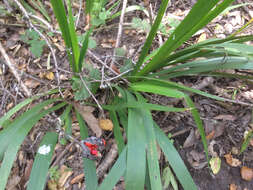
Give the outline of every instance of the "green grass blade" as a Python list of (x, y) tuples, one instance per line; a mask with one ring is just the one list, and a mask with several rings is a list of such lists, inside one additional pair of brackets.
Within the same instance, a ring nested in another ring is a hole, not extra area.
[(101, 106), (105, 109), (113, 111), (118, 111), (125, 108), (141, 108), (149, 110), (163, 111), (170, 112), (181, 112), (189, 110), (186, 108), (177, 108), (173, 107), (165, 106), (154, 104), (141, 102), (135, 101), (131, 101), (131, 102), (116, 104), (118, 105), (107, 105)]
[(138, 71), (142, 65), (145, 58), (146, 57), (151, 46), (155, 36), (159, 27), (163, 17), (167, 8), (167, 7), (169, 0), (163, 0), (161, 3), (160, 8), (158, 12), (157, 16), (153, 25), (152, 26), (148, 36), (145, 42), (141, 52), (140, 56), (136, 65), (134, 68), (133, 73), (131, 74), (135, 75)]
[(160, 190), (162, 190), (162, 186), (160, 172), (158, 157), (158, 153), (157, 149), (156, 138), (154, 129), (153, 124), (153, 120), (151, 114), (148, 110), (144, 110), (143, 108), (142, 115), (145, 127), (147, 138), (148, 143), (147, 154), (147, 162), (149, 173), (149, 174), (151, 189)]
[(72, 1), (68, 0), (68, 14), (69, 26), (69, 30), (71, 41), (72, 47), (72, 51), (74, 59), (74, 68), (75, 68), (74, 72), (80, 72), (79, 67), (79, 61), (80, 51), (77, 38), (77, 35), (75, 31), (75, 25), (73, 17), (72, 10), (71, 2)]
[(75, 113), (77, 118), (77, 120), (79, 124), (81, 138), (84, 139), (88, 137), (88, 130), (86, 125), (82, 117), (79, 112), (75, 109)]
[(72, 122), (70, 114), (72, 107), (72, 105), (68, 105), (64, 111), (64, 112), (61, 116), (61, 120), (64, 121), (64, 125), (65, 133), (69, 135), (72, 135)]
[(87, 14), (91, 14), (92, 12), (94, 1), (95, 0), (86, 0), (85, 8), (85, 12), (86, 16)]
[(98, 188), (97, 190), (109, 190), (113, 189), (113, 188), (119, 180), (124, 174), (126, 170), (126, 154), (127, 150), (126, 147), (125, 147), (119, 156), (117, 160), (106, 177)]
[(203, 123), (201, 119), (198, 111), (191, 99), (188, 95), (185, 95), (185, 101), (189, 107), (194, 108), (190, 110), (191, 113), (193, 117), (197, 127), (200, 134), (201, 138), (204, 148), (206, 156), (207, 161), (209, 162), (208, 152), (208, 148), (205, 132), (203, 125)]
[(21, 102), (14, 107), (10, 110), (3, 116), (0, 118), (0, 129), (1, 127), (6, 120), (7, 120), (14, 114), (22, 108), (33, 101), (35, 98), (27, 98), (27, 99)]
[(73, 50), (72, 45), (71, 36), (69, 26), (67, 19), (66, 11), (65, 10), (62, 0), (50, 0), (51, 3), (53, 8), (54, 13), (59, 24), (60, 28), (64, 41), (66, 45), (68, 55), (70, 63), (71, 66), (73, 71), (75, 72), (74, 61), (74, 56), (72, 52), (71, 51)]
[(192, 34), (193, 34), (197, 31), (193, 29), (210, 10), (217, 4), (218, 0), (209, 1), (203, 0), (199, 0), (192, 8), (188, 15), (185, 18), (179, 25), (171, 35), (167, 41), (162, 46), (159, 51), (147, 65), (138, 73), (137, 74), (136, 72), (137, 76), (141, 76), (151, 71), (159, 68), (164, 62), (170, 54), (173, 51), (177, 48), (185, 41), (190, 38)]
[(35, 124), (43, 117), (47, 114), (60, 108), (66, 105), (66, 103), (61, 103), (59, 104), (41, 112), (42, 113), (37, 114), (32, 118), (28, 120), (20, 127), (19, 126), (19, 125), (13, 127), (18, 128), (18, 129), (13, 137), (15, 137), (16, 138), (12, 138), (4, 155), (4, 157), (3, 161), (1, 165), (0, 171), (1, 175), (0, 186), (0, 190), (4, 190), (7, 182), (8, 177), (10, 173), (12, 165), (16, 158), (16, 155), (21, 144), (28, 133)]
[(11, 123), (8, 126), (8, 127), (1, 131), (0, 132), (0, 160), (2, 157), (2, 155), (7, 146), (11, 143), (13, 139), (8, 137), (12, 136), (16, 136), (15, 135), (18, 129), (22, 127), (25, 123), (30, 122), (28, 121), (32, 119), (38, 114), (39, 114), (42, 109), (46, 106), (54, 102), (59, 101), (59, 99), (52, 99), (43, 102), (35, 106), (20, 116)]
[(126, 177), (125, 182), (126, 186), (126, 190), (141, 189), (145, 188), (144, 187), (145, 176), (146, 168), (146, 150), (145, 152), (146, 145), (146, 141), (145, 130), (143, 121), (142, 116), (139, 111), (140, 110), (134, 109), (129, 109), (128, 112), (128, 143), (127, 160)]
[(48, 171), (51, 161), (54, 151), (55, 146), (58, 139), (58, 137), (57, 133), (53, 132), (48, 132), (43, 138), (35, 158), (32, 169), (28, 185), (27, 190), (42, 190), (44, 189), (47, 177)]
[(96, 166), (93, 160), (91, 160), (87, 158), (83, 158), (83, 163), (85, 178), (85, 184), (87, 189), (90, 190), (96, 190), (98, 186), (98, 180), (96, 172)]
[[(96, 190), (98, 185), (98, 181), (96, 171), (96, 166), (94, 162), (95, 161), (90, 160), (86, 158), (83, 158), (83, 169), (85, 176), (85, 181), (86, 189), (91, 190)], [(84, 139), (88, 137), (88, 130), (86, 125), (81, 115), (80, 114), (76, 109), (75, 112), (79, 125), (81, 138)]]
[(28, 98), (18, 104), (6, 113), (5, 114), (5, 115), (0, 118), (0, 129), (2, 124), (3, 126), (3, 123), (7, 120), (14, 114), (20, 110), (22, 108), (33, 101), (34, 100), (35, 100), (41, 97), (42, 96), (43, 96), (56, 93), (57, 92), (59, 91), (57, 90), (51, 90), (51, 91), (44, 93), (43, 94), (34, 96), (30, 98)]
[(86, 54), (88, 48), (89, 40), (89, 36), (91, 35), (92, 29), (90, 29), (86, 32), (85, 36), (82, 46), (80, 53), (80, 58), (79, 56), (78, 65), (79, 71), (81, 71), (83, 66), (84, 58)]
[[(143, 87), (139, 87), (142, 86), (144, 84), (146, 88), (148, 84), (153, 85), (151, 84), (155, 85), (162, 86), (173, 89), (181, 90), (190, 92), (194, 93), (210, 98), (220, 101), (227, 101), (227, 99), (204, 92), (199, 90), (195, 89), (179, 84), (175, 82), (164, 80), (157, 79), (153, 78), (144, 77), (140, 77), (140, 79), (145, 79), (149, 81), (147, 82), (134, 83), (131, 85), (129, 86), (133, 89), (137, 89), (136, 90)], [(231, 101), (230, 99), (229, 101)]]
[(39, 10), (46, 19), (50, 22), (51, 20), (48, 14), (47, 13), (47, 12), (44, 7), (42, 3), (41, 2), (41, 1), (34, 2), (36, 1), (32, 0), (29, 2), (32, 3), (33, 6)]
[(148, 82), (141, 82), (137, 83), (134, 83), (130, 85), (130, 88), (135, 91), (149, 92), (157, 94), (163, 95), (174, 98), (184, 98), (185, 94), (184, 93), (172, 88), (161, 88), (161, 86)]
[[(167, 87), (156, 85), (149, 82), (145, 83), (145, 82), (137, 84), (136, 84), (130, 87), (133, 89), (137, 91), (140, 91), (153, 93), (166, 96), (169, 97), (182, 98), (186, 101), (187, 105), (191, 108), (190, 111), (192, 114), (197, 127), (200, 133), (202, 141), (206, 155), (207, 160), (209, 160), (208, 155), (207, 143), (203, 126), (202, 121), (200, 118), (199, 114), (194, 104), (188, 95), (187, 95), (182, 92), (178, 91), (174, 89), (170, 89)], [(175, 93), (172, 92), (175, 91)], [(176, 93), (177, 95), (177, 96), (175, 95)]]
[(197, 190), (197, 188), (192, 178), (185, 165), (177, 151), (170, 140), (168, 138), (156, 124), (155, 126), (155, 130), (156, 138), (169, 163), (176, 175), (181, 184), (185, 190)]
[(125, 146), (125, 145), (122, 133), (121, 134), (119, 122), (115, 111), (110, 111), (109, 114), (114, 126), (113, 131), (114, 136), (117, 144), (118, 149), (118, 153), (120, 154)]

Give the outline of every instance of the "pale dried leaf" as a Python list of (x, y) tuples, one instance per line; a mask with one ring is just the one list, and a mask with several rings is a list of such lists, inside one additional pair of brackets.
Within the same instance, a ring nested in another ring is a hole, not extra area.
[(220, 172), (221, 163), (221, 159), (218, 157), (213, 157), (215, 158), (211, 158), (210, 162), (210, 166), (213, 173), (214, 174), (218, 174), (219, 170)]
[(58, 181), (58, 185), (61, 187), (65, 187), (64, 186), (67, 180), (73, 173), (73, 172), (68, 169), (70, 168), (68, 168), (64, 165), (62, 165), (60, 169), (60, 177)]
[(191, 129), (189, 136), (187, 138), (184, 143), (183, 148), (185, 148), (193, 146), (196, 141), (194, 129)]
[(26, 79), (24, 83), (26, 87), (27, 85), (27, 87), (32, 89), (37, 87), (41, 84), (39, 82), (32, 79)]
[(244, 165), (241, 169), (241, 175), (242, 179), (246, 180), (247, 181), (251, 181), (253, 177), (253, 172), (252, 168), (249, 168), (245, 166)]
[(241, 161), (235, 158), (233, 158), (231, 154), (227, 154), (223, 156), (225, 157), (227, 164), (228, 164), (233, 167), (237, 167), (241, 165)]
[(99, 121), (98, 123), (97, 117), (96, 119), (92, 113), (94, 110), (94, 108), (90, 106), (85, 106), (75, 103), (74, 102), (74, 106), (78, 111), (86, 122), (87, 124), (96, 135), (98, 137), (100, 137), (102, 134), (102, 130), (99, 126)]

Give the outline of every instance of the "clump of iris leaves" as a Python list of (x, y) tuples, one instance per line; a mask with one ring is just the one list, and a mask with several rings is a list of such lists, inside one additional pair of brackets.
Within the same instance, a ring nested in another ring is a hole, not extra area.
[[(180, 156), (169, 139), (152, 118), (151, 110), (171, 112), (190, 112), (199, 131), (206, 155), (207, 162), (209, 160), (206, 139), (202, 121), (196, 108), (188, 93), (193, 93), (220, 101), (228, 101), (224, 98), (220, 97), (173, 82), (169, 79), (184, 76), (210, 76), (236, 78), (246, 80), (252, 77), (235, 74), (229, 74), (224, 71), (228, 69), (242, 69), (246, 70), (253, 69), (253, 60), (252, 55), (253, 47), (244, 43), (253, 39), (253, 35), (243, 36), (232, 35), (224, 39), (209, 39), (180, 50), (176, 50), (193, 35), (229, 7), (233, 0), (214, 1), (198, 0), (185, 18), (173, 31), (163, 45), (150, 53), (151, 47), (166, 11), (169, 0), (162, 0), (156, 17), (152, 25), (137, 62), (132, 68), (131, 72), (122, 77), (128, 84), (117, 83), (111, 85), (113, 92), (113, 100), (102, 106), (104, 110), (107, 110), (114, 125), (113, 134), (118, 147), (118, 157), (105, 179), (98, 185), (95, 162), (84, 158), (83, 163), (86, 189), (91, 190), (96, 189), (101, 190), (112, 189), (123, 175), (125, 183), (125, 189), (129, 190), (146, 188), (156, 190), (163, 189), (158, 156), (158, 144), (182, 187), (188, 190), (197, 190), (196, 185)], [(33, 101), (49, 94), (59, 93), (57, 89), (44, 94), (32, 97), (25, 100), (17, 105), (0, 118), (0, 162), (0, 190), (4, 190), (13, 164), (21, 144), (34, 125), (44, 116), (59, 109), (65, 109), (61, 117), (67, 128), (66, 132), (71, 134), (71, 114), (75, 114), (79, 124), (82, 140), (88, 136), (86, 124), (81, 115), (70, 103), (60, 98), (41, 101), (34, 106), (18, 116), (14, 120), (10, 119), (16, 112)], [(87, 65), (84, 61), (89, 42), (89, 38), (92, 34), (92, 26), (86, 33), (82, 45), (79, 47), (70, 0), (64, 5), (62, 0), (50, 0), (64, 40), (71, 68), (74, 73), (72, 80), (74, 90), (85, 89), (80, 80), (80, 73)], [(40, 143), (40, 147), (49, 147), (47, 154), (36, 154), (27, 188), (28, 190), (43, 189), (46, 183), (48, 171), (58, 136), (57, 132), (47, 132)], [(178, 108), (149, 103), (142, 93), (150, 93), (177, 99), (182, 99), (188, 107)], [(107, 1), (87, 0), (85, 14), (90, 16), (97, 24), (100, 18), (102, 22), (109, 13), (105, 11), (101, 2), (105, 3)], [(98, 86), (90, 82), (90, 78), (87, 76), (82, 79), (86, 81), (91, 92), (95, 94)], [(84, 102), (88, 96), (79, 94), (78, 99)], [(100, 73), (89, 68), (92, 75), (99, 76)], [(127, 143), (125, 143), (122, 132), (122, 127), (127, 139)], [(100, 5), (100, 15), (93, 11), (98, 11)], [(224, 55), (227, 56), (224, 62)]]

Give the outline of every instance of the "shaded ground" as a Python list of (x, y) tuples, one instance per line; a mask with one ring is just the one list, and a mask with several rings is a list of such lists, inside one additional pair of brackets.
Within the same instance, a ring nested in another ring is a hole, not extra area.
[[(238, 104), (223, 103), (197, 96), (192, 97), (198, 108), (205, 125), (205, 129), (209, 139), (209, 148), (211, 156), (219, 156), (222, 160), (220, 172), (216, 175), (211, 174), (211, 171), (207, 167), (201, 142), (193, 121), (189, 113), (153, 113), (154, 117), (166, 133), (170, 133), (178, 150), (186, 164), (193, 178), (200, 190), (227, 190), (231, 184), (235, 184), (238, 190), (249, 190), (253, 189), (253, 181), (247, 182), (242, 179), (240, 173), (240, 169), (243, 165), (253, 169), (253, 147), (251, 146), (241, 155), (237, 154), (243, 140), (244, 132), (251, 128), (252, 112), (252, 108)], [(56, 85), (56, 82), (50, 78), (50, 73), (56, 71), (52, 68), (48, 69), (47, 60), (49, 51), (46, 47), (41, 57), (36, 60), (28, 49), (28, 46), (20, 40), (20, 36), (27, 29), (22, 20), (17, 17), (11, 16), (1, 18), (0, 39), (4, 45), (8, 54), (12, 57), (17, 64), (16, 67), (23, 72), (22, 78), (25, 83), (32, 92), (34, 94), (46, 91)], [(18, 158), (14, 166), (9, 184), (16, 184), (13, 189), (23, 189), (28, 179), (34, 156), (43, 133), (53, 128), (53, 123), (46, 117), (31, 132), (29, 136), (25, 141), (19, 153)], [(252, 102), (252, 84), (249, 84), (231, 79), (221, 79), (211, 78), (209, 82), (201, 87), (201, 85), (206, 78), (202, 77), (197, 78), (185, 77), (176, 80), (188, 86), (193, 86), (202, 90), (227, 98), (232, 98), (234, 94), (236, 99), (245, 102)], [(210, 24), (191, 39), (188, 43), (194, 43), (198, 41), (201, 36), (207, 38), (216, 37), (224, 37), (235, 31), (251, 18), (253, 9), (249, 6), (248, 8), (239, 8), (232, 11), (229, 14), (219, 17)], [(0, 95), (1, 104), (0, 107), (0, 116), (24, 98), (19, 86), (0, 57), (1, 64), (0, 81), (2, 91)], [(96, 54), (103, 60), (111, 61), (105, 56), (112, 55), (117, 33), (118, 25), (112, 25), (119, 22), (117, 20), (110, 22), (106, 28), (102, 28), (94, 32), (94, 35), (97, 43)], [(64, 165), (72, 169), (71, 176), (66, 183), (78, 175), (82, 173), (81, 154), (77, 147), (73, 146), (65, 146), (57, 145), (54, 162), (58, 165)], [(123, 47), (126, 51), (124, 56), (133, 58), (136, 61), (146, 34), (140, 29), (133, 29), (126, 24), (121, 41)], [(173, 0), (168, 9), (170, 13), (181, 21), (195, 1), (187, 1), (183, 0), (179, 1)], [(66, 56), (64, 53), (63, 43), (60, 37), (52, 38), (57, 48), (57, 55), (60, 60), (60, 69), (69, 70)], [(158, 102), (164, 105), (171, 105), (178, 106), (183, 105), (183, 102), (156, 96), (149, 97), (150, 101)], [(238, 167), (233, 167), (226, 162), (224, 155), (231, 154), (233, 158), (238, 159), (241, 163)], [(70, 73), (62, 70), (60, 73), (62, 77), (61, 86), (67, 86), (71, 85), (64, 79), (70, 76)], [(145, 17), (141, 12), (126, 15), (126, 22), (131, 22), (133, 17)], [(167, 37), (162, 35), (153, 46), (158, 47), (160, 43), (159, 40), (163, 41)], [(73, 131), (74, 136), (80, 136), (79, 128), (74, 126)], [(79, 189), (78, 182), (67, 187), (67, 189)], [(109, 142), (109, 146), (112, 144), (111, 139), (111, 133), (103, 135)], [(159, 6), (156, 1), (151, 1), (154, 12)], [(84, 24), (82, 20), (78, 30), (83, 32)], [(162, 157), (161, 165), (166, 166), (166, 161)], [(90, 60), (97, 64), (93, 57), (89, 55)], [(122, 183), (120, 183), (117, 189), (122, 189)], [(135, 4), (140, 2), (130, 1), (130, 4)], [(242, 2), (252, 2), (249, 0), (245, 0)], [(252, 31), (243, 31), (247, 34)], [(61, 153), (65, 150), (65, 154)]]

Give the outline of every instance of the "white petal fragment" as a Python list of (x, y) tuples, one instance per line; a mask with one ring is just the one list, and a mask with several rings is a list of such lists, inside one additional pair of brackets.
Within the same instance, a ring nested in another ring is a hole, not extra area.
[(51, 150), (50, 145), (46, 145), (44, 144), (43, 146), (39, 147), (38, 152), (38, 153), (43, 155), (47, 155), (50, 151)]

